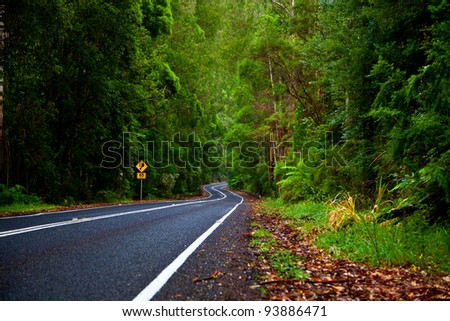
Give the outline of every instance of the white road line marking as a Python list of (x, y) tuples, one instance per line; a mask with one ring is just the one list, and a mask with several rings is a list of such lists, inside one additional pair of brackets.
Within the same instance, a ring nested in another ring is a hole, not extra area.
[(212, 189), (222, 194), (222, 197), (218, 199), (208, 200), (208, 198), (197, 201), (189, 201), (185, 203), (174, 204), (158, 207), (139, 210), (124, 212), (113, 214), (104, 215), (87, 218), (57, 222), (34, 226), (18, 229), (0, 232), (0, 238), (21, 234), (32, 232), (40, 230), (54, 228), (68, 225), (84, 223), (89, 222), (123, 216), (128, 215), (141, 213), (154, 211), (163, 209), (189, 205), (196, 204), (211, 202), (215, 202), (226, 198), (226, 195), (220, 191), (216, 190), (215, 188), (223, 185), (212, 186)]
[[(165, 269), (144, 289), (132, 300), (134, 301), (150, 301), (154, 296), (167, 282), (172, 276), (182, 265), (195, 250), (212, 234), (217, 227), (221, 224), (236, 210), (239, 205), (241, 205), (244, 199), (240, 196), (230, 191), (234, 195), (238, 196), (242, 200), (237, 204), (219, 220), (214, 223), (209, 229), (198, 238), (184, 251), (169, 265)], [(216, 190), (222, 194), (226, 197), (226, 195), (220, 191)]]
[[(58, 211), (54, 212), (44, 212), (33, 214), (31, 214), (20, 216), (0, 217), (0, 221), (3, 220), (7, 220), (24, 219), (32, 217), (50, 215), (64, 214), (74, 212), (86, 211), (93, 210), (110, 208), (117, 207), (124, 207), (137, 205), (139, 203), (128, 203), (130, 204), (125, 204), (111, 205), (94, 207), (69, 210)], [(158, 203), (189, 202), (191, 201), (188, 201), (181, 200), (179, 201), (158, 201)], [(212, 195), (211, 192), (210, 194), (205, 188), (204, 190), (209, 193), (209, 194), (210, 195), (204, 198), (199, 198), (195, 200), (206, 200), (213, 196)], [(205, 187), (213, 185), (212, 184), (208, 185), (203, 186)], [(154, 203), (149, 203), (150, 205)]]

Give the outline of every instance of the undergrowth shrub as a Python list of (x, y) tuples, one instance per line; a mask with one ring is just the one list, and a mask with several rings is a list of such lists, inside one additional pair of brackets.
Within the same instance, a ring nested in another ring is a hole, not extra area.
[(117, 194), (116, 192), (109, 190), (102, 190), (98, 192), (97, 193), (94, 199), (95, 202), (104, 203), (111, 203), (115, 202), (120, 201), (120, 199)]
[(278, 162), (275, 168), (275, 175), (279, 177), (285, 177), (277, 183), (279, 188), (278, 192), (280, 197), (283, 201), (290, 202), (295, 202), (305, 200), (314, 195), (312, 188), (311, 175), (311, 170), (306, 166), (301, 159), (296, 166), (285, 166)]
[(26, 194), (26, 191), (24, 187), (20, 185), (16, 185), (12, 187), (8, 188), (3, 184), (0, 184), (0, 206), (4, 205), (19, 204), (36, 204), (41, 203), (41, 199), (35, 195), (30, 195)]
[(360, 220), (360, 217), (356, 214), (355, 202), (353, 198), (349, 193), (339, 202), (333, 201), (330, 205), (334, 208), (328, 212), (328, 224), (332, 230), (338, 230), (341, 226), (349, 224)]

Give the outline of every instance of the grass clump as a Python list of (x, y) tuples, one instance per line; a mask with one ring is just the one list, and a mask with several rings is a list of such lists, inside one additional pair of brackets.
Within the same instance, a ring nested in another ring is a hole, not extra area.
[(8, 205), (0, 206), (0, 217), (10, 215), (10, 213), (31, 214), (36, 213), (47, 210), (53, 209), (57, 206), (53, 205), (47, 204), (10, 204), (12, 205)]
[(298, 257), (289, 252), (285, 250), (278, 250), (270, 256), (270, 260), (271, 264), (275, 269), (278, 276), (285, 279), (289, 279), (300, 280), (308, 278), (307, 273), (302, 269), (301, 269), (299, 265), (300, 261)]
[(307, 273), (300, 268), (300, 258), (291, 253), (286, 249), (281, 246), (273, 234), (268, 230), (262, 227), (258, 227), (253, 233), (253, 236), (250, 242), (251, 246), (256, 247), (261, 254), (260, 259), (267, 262), (277, 276), (283, 279), (290, 279), (299, 280), (307, 278)]
[(274, 246), (276, 242), (275, 238), (273, 238), (272, 234), (267, 229), (263, 228), (259, 228), (254, 231), (253, 236), (250, 242), (250, 245), (256, 247), (260, 252), (265, 253), (269, 253), (272, 251)]
[(281, 214), (285, 218), (289, 219), (290, 223), (295, 227), (301, 226), (304, 231), (307, 232), (321, 230), (327, 226), (326, 222), (328, 205), (311, 201), (307, 201), (296, 203), (285, 203), (279, 199), (267, 199), (265, 202), (265, 208), (267, 212), (276, 212)]
[(332, 204), (333, 209), (329, 211), (327, 215), (328, 223), (329, 227), (334, 231), (338, 230), (341, 226), (349, 224), (360, 221), (360, 216), (356, 213), (355, 202), (351, 195), (347, 194), (344, 199), (336, 204)]

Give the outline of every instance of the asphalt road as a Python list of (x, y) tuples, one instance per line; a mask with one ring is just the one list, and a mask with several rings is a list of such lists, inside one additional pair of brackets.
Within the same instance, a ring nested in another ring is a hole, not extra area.
[(103, 207), (99, 208), (0, 219), (0, 300), (150, 300), (166, 283), (172, 275), (207, 237), (230, 215), (235, 215), (240, 212), (241, 197), (224, 189), (224, 184), (206, 186), (209, 197), (193, 201), (166, 202)]

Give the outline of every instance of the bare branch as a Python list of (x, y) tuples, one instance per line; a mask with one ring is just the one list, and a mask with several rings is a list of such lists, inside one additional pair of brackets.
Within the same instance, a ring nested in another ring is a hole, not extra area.
[(276, 6), (277, 6), (282, 9), (288, 13), (290, 17), (294, 17), (294, 13), (281, 3), (277, 1), (273, 0), (272, 3)]

